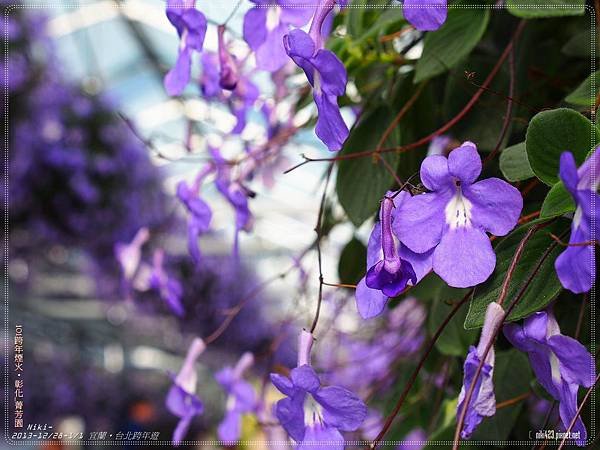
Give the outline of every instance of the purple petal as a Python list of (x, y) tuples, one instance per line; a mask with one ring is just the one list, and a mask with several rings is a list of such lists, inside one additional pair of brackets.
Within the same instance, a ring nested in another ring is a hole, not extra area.
[(256, 51), (265, 41), (267, 37), (267, 33), (266, 22), (268, 9), (261, 6), (250, 9), (244, 16), (243, 29), (243, 36), (245, 41), (247, 42), (251, 49)]
[(546, 339), (548, 327), (548, 313), (545, 311), (541, 311), (533, 314), (529, 316), (525, 319), (523, 328), (525, 334), (527, 338), (535, 342), (542, 344), (546, 344)]
[(316, 134), (327, 147), (331, 151), (337, 151), (341, 149), (348, 136), (349, 131), (342, 117), (338, 106), (336, 97), (323, 94), (319, 94), (316, 89), (313, 95), (318, 111), (318, 116), (315, 130)]
[(596, 191), (600, 182), (600, 156), (599, 145), (594, 151), (590, 157), (584, 161), (577, 171), (578, 178), (577, 189), (580, 190), (589, 190)]
[(354, 431), (361, 425), (366, 417), (367, 412), (367, 408), (363, 401), (352, 392), (340, 386), (328, 386), (320, 389), (313, 395), (315, 399), (323, 408), (323, 416), (324, 422), (342, 431)]
[(241, 432), (241, 415), (238, 411), (234, 410), (230, 410), (226, 412), (226, 413), (222, 421), (218, 426), (217, 431), (218, 439), (222, 441), (229, 442), (235, 442), (239, 439)]
[(475, 182), (481, 173), (482, 167), (482, 162), (475, 145), (471, 142), (467, 141), (450, 153), (448, 157), (448, 168), (451, 175), (457, 178), (464, 184), (471, 184)]
[(281, 7), (280, 18), (280, 22), (291, 25), (294, 27), (301, 27), (308, 23), (308, 22), (313, 16), (315, 8), (307, 5), (306, 0), (278, 0), (277, 2)]
[[(578, 410), (577, 401), (578, 385), (563, 382), (561, 387), (560, 394), (559, 414), (565, 430), (569, 427)], [(585, 446), (586, 444), (587, 436), (586, 429), (580, 416), (578, 417), (570, 433), (579, 433), (579, 438), (575, 440), (576, 444), (579, 446)]]
[(290, 379), (284, 376), (274, 373), (270, 373), (270, 379), (274, 386), (282, 393), (290, 397), (294, 395), (297, 391)]
[(183, 439), (187, 433), (190, 424), (193, 417), (191, 416), (186, 416), (181, 418), (176, 427), (173, 434), (172, 441), (173, 446), (179, 446)]
[[(339, 59), (331, 50), (319, 49), (312, 60), (314, 66), (319, 73), (320, 81), (320, 90), (328, 96), (342, 96), (345, 92), (347, 80), (347, 75), (346, 70), (343, 64)], [(315, 86), (315, 89), (319, 90), (319, 87)]]
[(574, 383), (586, 387), (590, 387), (593, 383), (595, 368), (594, 360), (591, 355), (583, 345), (576, 340), (570, 337), (559, 334), (551, 336), (548, 340), (548, 344), (560, 362), (560, 372), (564, 380), (569, 383)]
[(560, 157), (559, 174), (565, 186), (574, 198), (576, 195), (578, 179), (577, 166), (573, 154), (570, 152), (563, 152)]
[(179, 417), (192, 416), (200, 414), (203, 412), (203, 405), (200, 399), (196, 396), (187, 392), (175, 383), (169, 390), (166, 401), (166, 407), (171, 413)]
[(423, 184), (426, 188), (432, 191), (438, 191), (452, 186), (452, 180), (448, 168), (448, 161), (446, 157), (439, 155), (432, 155), (434, 156), (429, 156), (424, 159), (421, 165), (420, 172), (420, 177)]
[(379, 290), (369, 288), (366, 284), (364, 277), (357, 286), (355, 295), (357, 307), (359, 313), (363, 319), (368, 319), (377, 316), (384, 310), (388, 297)]
[(472, 204), (471, 215), (471, 219), (474, 224), (482, 227), (487, 231), (497, 236), (501, 236), (505, 235), (515, 227), (522, 210), (523, 202), (521, 194), (517, 189), (501, 179), (495, 178), (489, 178), (464, 187), (463, 190), (464, 195)]
[[(574, 245), (566, 248), (557, 258), (555, 262), (555, 268), (559, 279), (563, 287), (575, 293), (582, 293), (587, 292), (591, 289), (595, 276), (595, 256), (593, 247), (590, 245)], [(591, 236), (583, 232), (581, 228), (576, 228), (573, 222), (570, 243), (581, 243), (590, 241)]]
[(185, 46), (198, 51), (202, 50), (207, 28), (207, 22), (205, 16), (199, 11), (195, 9), (186, 9), (182, 15), (182, 20), (188, 31), (187, 37), (184, 44)]
[(293, 398), (285, 398), (278, 401), (275, 407), (275, 414), (280, 424), (295, 441), (299, 442), (303, 439), (305, 430), (303, 405), (304, 401), (304, 395)]
[(327, 425), (323, 425), (317, 422), (312, 425), (307, 427), (302, 440), (296, 450), (344, 450), (345, 446), (345, 442), (343, 437), (337, 429)]
[(446, 0), (405, 0), (403, 6), (404, 17), (418, 30), (423, 31), (430, 31), (438, 29), (445, 21), (447, 17), (447, 7)]
[(433, 256), (433, 249), (423, 253), (416, 253), (412, 251), (405, 246), (401, 246), (399, 252), (399, 256), (404, 260), (409, 263), (414, 271), (417, 282), (412, 284), (414, 285), (417, 283), (427, 275), (432, 270)]
[(303, 390), (311, 393), (315, 392), (319, 389), (320, 385), (320, 381), (316, 373), (312, 367), (306, 364), (299, 367), (292, 369), (291, 374), (291, 379), (295, 386)]
[(257, 48), (255, 55), (257, 68), (271, 72), (275, 72), (284, 66), (289, 60), (284, 47), (283, 40), (284, 37), (288, 31), (287, 26), (281, 25), (272, 30), (268, 35), (264, 43)]
[(189, 82), (191, 67), (191, 50), (185, 47), (179, 53), (176, 63), (166, 75), (164, 79), (164, 86), (169, 96), (176, 96), (181, 94)]
[(367, 267), (371, 267), (375, 265), (382, 257), (381, 236), (381, 222), (376, 222), (371, 233), (367, 246)]
[(394, 297), (400, 294), (406, 287), (409, 280), (414, 285), (418, 282), (414, 271), (412, 267), (409, 263), (398, 258), (394, 265), (399, 267), (391, 271), (386, 267), (388, 261), (382, 260), (368, 270), (366, 277), (366, 283), (369, 288), (381, 290), (387, 297)]
[(488, 237), (482, 230), (468, 226), (448, 230), (442, 237), (440, 243), (436, 248), (433, 254), (433, 269), (449, 286), (462, 288), (475, 286), (487, 280), (494, 270), (496, 262), (496, 257)]

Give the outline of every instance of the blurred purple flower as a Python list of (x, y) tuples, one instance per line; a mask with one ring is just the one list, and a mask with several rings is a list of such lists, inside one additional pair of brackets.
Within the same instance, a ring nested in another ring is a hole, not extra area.
[(498, 178), (491, 178), (476, 182), (482, 170), (482, 163), (474, 143), (466, 142), (449, 154), (448, 158), (438, 155), (426, 157), (421, 166), (421, 182), (432, 192), (413, 196), (398, 206), (398, 214), (403, 218), (394, 222), (393, 227), (401, 242), (416, 253), (433, 252), (433, 270), (451, 287), (471, 287), (483, 282), (489, 277), (495, 268), (496, 258), (486, 231), (498, 236), (504, 236), (515, 227), (522, 208), (523, 202), (520, 192), (508, 183)]
[(155, 251), (153, 258), (153, 267), (150, 278), (150, 287), (157, 290), (163, 300), (168, 306), (177, 316), (182, 317), (185, 313), (181, 300), (183, 293), (183, 288), (180, 282), (167, 274), (163, 267), (164, 261), (164, 251), (160, 249)]
[(367, 249), (367, 274), (359, 283), (356, 290), (356, 301), (358, 310), (362, 318), (367, 319), (379, 315), (383, 310), (388, 299), (398, 295), (405, 289), (408, 283), (414, 285), (430, 271), (431, 265), (431, 252), (416, 254), (399, 242), (393, 231), (396, 222), (406, 220), (404, 216), (399, 216), (400, 206), (411, 199), (409, 193), (403, 191), (396, 194), (388, 192), (382, 201), (380, 212), (380, 221), (376, 223), (370, 236)]
[(300, 341), (297, 367), (291, 370), (290, 378), (275, 373), (271, 373), (271, 380), (275, 387), (287, 397), (276, 403), (275, 413), (280, 423), (298, 444), (298, 449), (306, 449), (321, 445), (327, 448), (344, 450), (345, 444), (341, 431), (355, 431), (360, 427), (367, 415), (367, 406), (351, 391), (339, 386), (322, 387), (318, 376), (310, 364), (310, 352), (313, 340), (313, 335), (304, 330), (300, 334)]
[(253, 387), (246, 381), (242, 378), (245, 371), (253, 364), (254, 360), (253, 355), (250, 352), (244, 353), (234, 368), (230, 367), (226, 367), (219, 371), (215, 376), (216, 380), (223, 388), (227, 394), (226, 409), (225, 415), (217, 430), (219, 440), (232, 444), (236, 443), (239, 439), (241, 431), (241, 420), (243, 414), (251, 412), (255, 410), (257, 405), (257, 399)]
[(314, 7), (308, 7), (306, 0), (250, 0), (257, 5), (249, 10), (244, 17), (243, 34), (245, 40), (255, 53), (256, 64), (259, 69), (274, 72), (284, 66), (288, 60), (283, 44), (283, 37), (290, 31), (291, 27), (302, 27), (309, 21), (314, 11)]
[[(480, 373), (478, 377), (466, 412), (461, 435), (462, 439), (468, 439), (483, 419), (494, 415), (496, 410), (496, 403), (493, 382), (493, 373), (495, 358), (493, 343), (488, 352)], [(466, 395), (470, 389), (478, 367), (486, 349), (492, 340), (497, 329), (501, 324), (504, 314), (502, 306), (492, 301), (487, 308), (483, 327), (478, 347), (471, 346), (464, 364), (464, 380), (459, 396), (457, 410), (457, 420), (461, 415)]]
[[(577, 397), (579, 386), (588, 387), (592, 386), (594, 378), (595, 366), (594, 359), (584, 346), (574, 339), (561, 334), (559, 325), (551, 311), (541, 311), (533, 314), (525, 319), (523, 325), (513, 324), (504, 325), (504, 333), (507, 339), (519, 350), (527, 353), (533, 370), (539, 382), (549, 394), (559, 402), (559, 412), (565, 431), (575, 417), (578, 408)], [(585, 446), (587, 437), (586, 428), (579, 416), (572, 430), (573, 436), (578, 446)]]
[(424, 31), (431, 31), (436, 30), (441, 27), (446, 20), (447, 16), (447, 0), (404, 0), (403, 5), (403, 12), (404, 16), (417, 30)]
[(165, 75), (164, 84), (168, 94), (173, 97), (182, 93), (189, 81), (191, 72), (191, 59), (194, 49), (198, 52), (202, 50), (207, 27), (207, 22), (205, 16), (195, 8), (195, 0), (167, 0), (166, 16), (176, 29), (180, 39), (180, 43), (178, 57), (174, 67)]
[(287, 54), (305, 73), (313, 89), (313, 97), (318, 110), (316, 133), (320, 140), (333, 152), (341, 149), (349, 133), (348, 129), (341, 115), (337, 102), (337, 97), (344, 95), (347, 81), (347, 74), (344, 65), (332, 51), (325, 49), (321, 31), (324, 20), (336, 4), (336, 0), (322, 0), (317, 7), (308, 34), (300, 29), (294, 29), (288, 34), (284, 36), (284, 45)]
[(427, 439), (427, 435), (425, 431), (421, 428), (415, 428), (407, 434), (400, 444), (396, 448), (396, 450), (419, 450), (425, 447)]
[(173, 414), (180, 418), (178, 425), (174, 431), (172, 440), (174, 446), (178, 446), (185, 436), (193, 417), (202, 413), (204, 409), (202, 401), (195, 395), (197, 383), (197, 374), (195, 368), (195, 363), (206, 347), (201, 338), (195, 338), (192, 342), (189, 348), (183, 364), (179, 372), (175, 377), (166, 399), (166, 408)]
[[(597, 147), (589, 158), (577, 169), (573, 155), (569, 152), (565, 152), (561, 155), (560, 164), (560, 176), (565, 186), (575, 201), (576, 209), (571, 226), (571, 234), (568, 247), (558, 257), (555, 262), (555, 268), (562, 285), (574, 293), (582, 293), (590, 290), (596, 276), (595, 245), (591, 242), (593, 234), (597, 238), (600, 234), (600, 216), (598, 212), (598, 206), (592, 208), (592, 205), (600, 205), (600, 197), (597, 192), (600, 181), (600, 152)], [(591, 227), (595, 225), (595, 230)]]
[(238, 82), (239, 77), (237, 63), (234, 56), (229, 51), (224, 39), (225, 27), (224, 25), (218, 25), (218, 54), (220, 67), (219, 78), (219, 84), (221, 88), (232, 91), (234, 90)]
[(129, 283), (132, 281), (139, 267), (141, 260), (141, 249), (148, 240), (150, 235), (147, 228), (144, 227), (139, 229), (130, 243), (120, 243), (115, 244), (115, 255), (120, 266), (124, 280)]

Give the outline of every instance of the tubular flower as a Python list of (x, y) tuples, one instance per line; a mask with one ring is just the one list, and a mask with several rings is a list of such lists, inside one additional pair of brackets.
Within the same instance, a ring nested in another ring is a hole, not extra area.
[(271, 374), (271, 380), (277, 389), (287, 396), (283, 399), (278, 401), (275, 408), (275, 413), (281, 425), (298, 445), (297, 449), (323, 448), (344, 450), (345, 443), (341, 431), (356, 431), (367, 417), (367, 407), (357, 396), (350, 391), (340, 386), (331, 386), (323, 387), (317, 374), (310, 364), (310, 352), (313, 340), (313, 335), (303, 330), (300, 336), (300, 344), (297, 367), (292, 370), (289, 378), (278, 374)]
[(218, 25), (218, 55), (220, 67), (219, 78), (219, 84), (221, 88), (231, 91), (235, 89), (239, 79), (238, 68), (234, 56), (229, 51), (225, 42), (224, 35), (225, 29), (225, 25)]
[(182, 317), (185, 312), (181, 300), (183, 293), (183, 288), (180, 282), (176, 279), (168, 275), (164, 269), (163, 265), (164, 261), (164, 250), (158, 250), (154, 252), (153, 261), (153, 268), (150, 277), (150, 286), (158, 291), (162, 299), (167, 305), (177, 316)]
[(470, 287), (481, 283), (489, 277), (495, 268), (496, 257), (486, 232), (499, 236), (505, 235), (515, 227), (522, 209), (523, 202), (520, 192), (508, 183), (498, 178), (491, 178), (476, 182), (482, 170), (482, 163), (474, 143), (466, 142), (449, 154), (448, 158), (440, 155), (429, 156), (422, 163), (420, 172), (422, 184), (432, 192), (411, 197), (398, 206), (398, 215), (403, 219), (393, 222), (394, 230), (400, 241), (414, 252), (421, 253), (433, 251), (432, 269), (451, 287)]
[[(531, 366), (539, 382), (549, 394), (559, 402), (559, 414), (564, 427), (568, 428), (577, 413), (577, 397), (579, 386), (589, 387), (593, 384), (595, 363), (593, 357), (582, 344), (570, 337), (561, 334), (559, 325), (551, 311), (541, 311), (533, 314), (525, 319), (523, 325), (513, 324), (506, 324), (503, 330), (506, 337), (516, 348), (528, 354)], [(572, 430), (572, 436), (578, 446), (584, 446), (587, 438), (586, 429), (580, 417), (578, 417)]]
[[(496, 410), (496, 403), (493, 382), (493, 373), (495, 358), (493, 344), (486, 356), (485, 361), (476, 382), (465, 416), (461, 437), (468, 440), (477, 426), (482, 422), (483, 418), (493, 416)], [(466, 395), (470, 389), (478, 367), (487, 347), (491, 342), (495, 332), (502, 322), (504, 315), (504, 310), (498, 303), (492, 302), (487, 307), (485, 319), (478, 347), (471, 346), (464, 364), (464, 379), (458, 401), (457, 418), (461, 415)]]
[[(600, 202), (600, 197), (597, 192), (600, 181), (600, 153), (597, 149), (577, 170), (573, 155), (569, 152), (562, 153), (560, 161), (560, 176), (565, 186), (572, 196), (576, 204), (576, 208), (571, 227), (570, 246), (555, 260), (555, 266), (559, 280), (564, 287), (575, 293), (582, 293), (590, 290), (596, 276), (595, 246), (592, 242), (594, 236), (598, 239), (600, 228), (598, 209)], [(595, 231), (591, 228), (595, 223)], [(595, 203), (596, 207), (592, 207)]]

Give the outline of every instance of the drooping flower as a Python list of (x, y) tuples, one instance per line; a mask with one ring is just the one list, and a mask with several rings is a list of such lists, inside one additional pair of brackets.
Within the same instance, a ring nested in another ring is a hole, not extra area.
[[(573, 155), (569, 152), (565, 152), (561, 155), (560, 164), (560, 176), (565, 186), (572, 196), (576, 205), (575, 213), (572, 221), (569, 245), (555, 261), (555, 267), (559, 279), (564, 287), (575, 293), (582, 293), (590, 290), (596, 276), (595, 245), (591, 242), (594, 235), (597, 240), (600, 233), (600, 215), (597, 210), (600, 203), (600, 197), (597, 192), (600, 181), (600, 152), (597, 147), (589, 158), (577, 169)], [(591, 229), (594, 223), (595, 230)]]
[[(494, 415), (496, 410), (496, 403), (493, 382), (493, 373), (495, 358), (493, 344), (486, 356), (485, 361), (478, 377), (466, 412), (461, 435), (462, 439), (468, 439), (483, 419)], [(478, 347), (471, 346), (464, 364), (464, 379), (458, 401), (457, 412), (457, 420), (461, 415), (466, 395), (470, 389), (478, 367), (487, 348), (504, 317), (504, 310), (498, 303), (492, 302), (487, 307), (485, 319)]]
[(404, 0), (403, 5), (403, 12), (404, 16), (417, 30), (424, 31), (432, 31), (440, 28), (447, 18), (447, 0)]
[(238, 82), (239, 77), (237, 64), (233, 55), (229, 51), (225, 42), (224, 35), (225, 29), (225, 25), (218, 25), (218, 52), (220, 68), (219, 77), (219, 84), (221, 88), (228, 90), (234, 90)]
[(178, 374), (174, 377), (173, 384), (169, 391), (166, 401), (166, 408), (173, 414), (180, 418), (178, 425), (174, 431), (172, 440), (174, 446), (178, 446), (185, 436), (193, 417), (202, 413), (204, 408), (201, 400), (196, 396), (197, 374), (194, 366), (198, 358), (204, 351), (206, 346), (202, 339), (196, 337), (192, 342), (189, 348), (183, 364)]
[(243, 34), (245, 40), (255, 53), (256, 64), (259, 69), (274, 72), (278, 70), (289, 61), (283, 45), (283, 37), (290, 31), (291, 27), (302, 27), (309, 21), (314, 11), (314, 7), (309, 7), (305, 0), (250, 0), (257, 5), (249, 10), (244, 17)]
[(191, 68), (192, 54), (194, 50), (198, 52), (202, 50), (207, 27), (207, 22), (205, 17), (200, 11), (195, 8), (195, 0), (167, 0), (166, 16), (176, 29), (180, 39), (179, 52), (175, 65), (165, 76), (164, 83), (167, 93), (171, 96), (175, 96), (181, 94), (189, 81), (191, 72)]
[(209, 165), (205, 169), (201, 170), (190, 187), (185, 181), (181, 181), (177, 184), (176, 193), (178, 199), (183, 203), (190, 215), (188, 219), (188, 249), (193, 259), (196, 263), (200, 263), (201, 255), (198, 240), (199, 236), (209, 231), (212, 216), (212, 212), (208, 204), (198, 196), (201, 183), (208, 174), (212, 172), (213, 168)]
[(348, 135), (349, 131), (341, 115), (337, 102), (337, 97), (344, 95), (347, 81), (347, 75), (344, 65), (332, 51), (325, 49), (321, 29), (326, 17), (331, 12), (337, 0), (324, 0), (319, 3), (313, 17), (309, 33), (297, 28), (284, 36), (284, 45), (287, 54), (305, 73), (313, 89), (313, 97), (318, 110), (318, 117), (315, 131), (320, 140), (332, 151), (340, 150)]
[[(594, 359), (584, 346), (574, 339), (561, 334), (559, 325), (551, 311), (542, 311), (533, 314), (525, 319), (523, 325), (515, 324), (508, 324), (504, 326), (504, 335), (516, 348), (528, 354), (531, 366), (539, 382), (549, 394), (559, 402), (559, 413), (563, 426), (567, 429), (574, 418), (578, 409), (577, 398), (579, 386), (589, 387), (593, 384), (595, 367)], [(572, 436), (578, 446), (584, 446), (587, 438), (586, 428), (579, 416), (572, 429)]]
[(482, 162), (474, 143), (466, 142), (449, 154), (448, 158), (440, 155), (428, 156), (422, 163), (420, 172), (422, 184), (432, 192), (414, 196), (398, 205), (398, 214), (401, 219), (394, 222), (394, 230), (401, 242), (417, 254), (433, 251), (433, 270), (451, 287), (471, 287), (483, 282), (489, 277), (495, 268), (496, 257), (486, 232), (499, 236), (505, 235), (515, 227), (524, 202), (518, 190), (501, 179), (491, 178), (476, 182), (482, 170)]
[(219, 440), (229, 443), (234, 443), (239, 439), (241, 431), (241, 420), (243, 414), (254, 411), (257, 405), (257, 401), (253, 387), (246, 381), (242, 378), (246, 370), (253, 364), (254, 360), (253, 355), (248, 352), (243, 354), (235, 367), (226, 367), (218, 372), (215, 376), (216, 380), (223, 388), (227, 394), (226, 412), (224, 418), (218, 427), (217, 431)]
[(149, 230), (145, 227), (139, 229), (130, 243), (117, 243), (115, 246), (115, 255), (120, 265), (124, 280), (128, 283), (132, 281), (140, 265), (142, 253), (141, 249), (148, 240), (150, 235)]
[(164, 268), (164, 252), (161, 248), (155, 251), (153, 258), (153, 266), (150, 278), (150, 287), (157, 290), (160, 296), (167, 305), (174, 313), (180, 317), (184, 315), (185, 312), (181, 301), (183, 294), (183, 288), (180, 282), (167, 274)]
[(402, 246), (394, 234), (393, 227), (396, 222), (405, 219), (398, 214), (401, 209), (397, 207), (409, 200), (410, 195), (403, 191), (396, 194), (389, 192), (382, 201), (380, 212), (380, 220), (374, 227), (368, 242), (367, 253), (367, 274), (359, 283), (356, 290), (356, 300), (359, 313), (365, 319), (379, 315), (383, 310), (388, 299), (398, 295), (404, 290), (409, 283), (414, 285), (431, 270), (431, 252), (416, 254), (406, 247)]
[(271, 373), (271, 381), (278, 390), (285, 394), (286, 398), (279, 400), (275, 408), (275, 413), (280, 423), (290, 436), (298, 445), (297, 449), (307, 449), (325, 445), (330, 449), (344, 450), (344, 441), (341, 431), (356, 431), (363, 422), (367, 414), (367, 407), (357, 396), (350, 391), (340, 386), (331, 386), (323, 387), (317, 374), (310, 364), (310, 352), (314, 337), (304, 329), (300, 335), (300, 341), (297, 367), (292, 370), (289, 378), (278, 374)]

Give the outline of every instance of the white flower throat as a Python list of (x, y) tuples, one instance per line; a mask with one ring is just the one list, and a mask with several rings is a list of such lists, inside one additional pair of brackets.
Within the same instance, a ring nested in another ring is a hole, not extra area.
[(306, 397), (304, 405), (304, 413), (305, 423), (309, 426), (317, 422), (322, 423), (322, 408), (309, 393)]
[(471, 216), (472, 204), (468, 199), (463, 196), (460, 185), (457, 185), (457, 189), (456, 193), (448, 203), (445, 208), (445, 215), (447, 224), (449, 225), (451, 229), (456, 229), (460, 227), (464, 227), (471, 226)]

